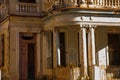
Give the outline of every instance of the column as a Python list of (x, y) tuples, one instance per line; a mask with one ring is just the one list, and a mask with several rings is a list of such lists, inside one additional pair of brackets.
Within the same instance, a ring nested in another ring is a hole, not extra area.
[(57, 37), (56, 31), (57, 30), (53, 29), (53, 66), (54, 68), (57, 67), (57, 63), (56, 60), (57, 62), (57, 57), (56, 52), (57, 52), (56, 39), (56, 35)]
[(60, 66), (60, 51), (59, 38), (59, 34), (57, 30), (55, 29), (53, 29), (53, 66), (54, 68), (58, 66)]
[(96, 58), (95, 53), (95, 39), (94, 30), (95, 26), (91, 25), (89, 26), (88, 39), (88, 47), (89, 61), (89, 66), (96, 65), (96, 61), (95, 56)]
[(88, 55), (89, 63), (88, 61), (89, 65), (89, 76), (94, 80), (95, 80), (96, 76), (97, 78), (96, 74), (97, 76), (96, 72), (99, 72), (99, 70), (97, 66), (96, 65), (96, 61), (95, 48), (95, 31), (94, 30), (96, 26), (92, 25), (89, 25), (88, 38)]
[(79, 39), (80, 53), (80, 61), (82, 70), (81, 68), (81, 74), (85, 76), (85, 75), (89, 74), (87, 72), (87, 48), (86, 43), (87, 45), (86, 38), (86, 25), (81, 25), (80, 28), (81, 26), (79, 33)]

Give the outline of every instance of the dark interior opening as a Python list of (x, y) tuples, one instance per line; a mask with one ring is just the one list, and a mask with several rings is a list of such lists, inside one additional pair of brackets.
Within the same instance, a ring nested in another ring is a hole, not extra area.
[(108, 34), (108, 39), (109, 53), (109, 64), (112, 65), (120, 65), (120, 34)]
[(60, 42), (60, 54), (61, 66), (64, 66), (65, 68), (66, 64), (66, 59), (65, 46), (65, 33), (64, 32), (60, 32), (59, 34)]
[(32, 40), (33, 38), (33, 36), (22, 36), (22, 39), (27, 40)]
[(34, 56), (35, 56), (34, 53), (35, 51), (34, 50), (35, 48), (34, 47), (35, 45), (31, 43), (29, 44), (28, 45), (28, 80), (35, 80), (35, 69), (34, 71), (35, 67), (34, 63), (35, 65), (34, 61), (35, 63), (34, 59), (35, 61)]
[(19, 2), (31, 3), (35, 3), (35, 0), (19, 0)]
[(51, 68), (53, 68), (53, 33), (51, 31)]
[(24, 40), (32, 40), (34, 37), (32, 33), (25, 33), (20, 37)]
[(79, 43), (80, 44), (79, 40), (80, 42), (79, 37), (80, 36), (78, 32), (77, 36), (78, 40), (78, 46), (77, 44), (78, 48), (78, 66), (80, 67), (81, 66), (80, 61), (80, 53), (79, 55), (80, 51), (79, 49), (80, 49)]

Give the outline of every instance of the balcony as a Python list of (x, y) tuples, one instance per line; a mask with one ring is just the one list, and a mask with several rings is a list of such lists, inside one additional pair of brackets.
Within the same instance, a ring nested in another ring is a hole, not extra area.
[(54, 2), (56, 8), (61, 8), (59, 7), (63, 8), (67, 8), (65, 7), (72, 8), (76, 8), (74, 7), (81, 8), (91, 8), (104, 9), (120, 9), (120, 0), (65, 0), (59, 1), (61, 0), (56, 0), (55, 3)]
[(8, 13), (8, 9), (6, 5), (5, 4), (1, 4), (0, 7), (0, 21), (3, 21), (6, 17), (7, 19)]
[(40, 12), (40, 8), (38, 3), (29, 3), (17, 2), (16, 5), (16, 9), (15, 13), (18, 15), (22, 15), (35, 16), (39, 16)]

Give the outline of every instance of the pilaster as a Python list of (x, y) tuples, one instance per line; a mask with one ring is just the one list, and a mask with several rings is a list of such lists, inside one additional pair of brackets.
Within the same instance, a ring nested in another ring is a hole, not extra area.
[(60, 50), (59, 39), (59, 35), (58, 30), (54, 28), (53, 31), (53, 67), (55, 68), (59, 65), (60, 67)]

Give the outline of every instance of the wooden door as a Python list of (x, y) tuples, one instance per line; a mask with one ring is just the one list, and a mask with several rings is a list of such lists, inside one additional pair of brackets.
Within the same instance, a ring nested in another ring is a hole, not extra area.
[(28, 71), (27, 66), (27, 62), (28, 64), (27, 57), (27, 47), (26, 43), (22, 43), (21, 45), (20, 43), (20, 47), (19, 60), (19, 80), (27, 80), (27, 75), (28, 77), (27, 72), (28, 72), (27, 69)]
[(36, 57), (35, 59), (36, 55), (36, 47), (35, 49), (36, 41), (36, 37), (35, 36), (31, 37), (26, 36), (28, 37), (22, 36), (25, 34), (21, 33), (20, 32), (19, 43), (19, 80), (35, 80), (36, 70), (36, 63), (35, 65), (36, 61)]

